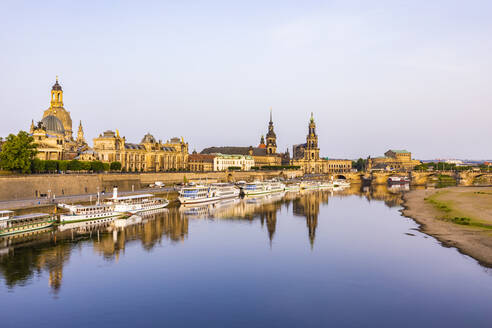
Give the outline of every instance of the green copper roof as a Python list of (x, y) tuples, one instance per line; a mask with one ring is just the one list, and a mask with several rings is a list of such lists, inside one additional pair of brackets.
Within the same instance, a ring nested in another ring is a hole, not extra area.
[(397, 150), (391, 149), (389, 150), (395, 153), (410, 153), (409, 151), (405, 150)]

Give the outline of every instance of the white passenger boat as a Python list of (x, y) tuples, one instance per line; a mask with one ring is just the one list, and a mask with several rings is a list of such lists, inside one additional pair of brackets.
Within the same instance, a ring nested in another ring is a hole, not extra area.
[(56, 220), (50, 215), (45, 213), (36, 213), (19, 216), (14, 216), (14, 211), (4, 210), (0, 212), (0, 236), (4, 236), (32, 231), (46, 228), (52, 226)]
[(304, 181), (300, 184), (300, 188), (303, 189), (319, 189), (319, 182), (315, 181)]
[(261, 182), (257, 181), (257, 182), (248, 183), (244, 186), (243, 191), (246, 196), (252, 195), (256, 195), (265, 194), (284, 191), (286, 186), (282, 183), (277, 181), (268, 182)]
[(181, 204), (193, 204), (207, 202), (211, 202), (220, 200), (225, 199), (238, 197), (240, 193), (240, 190), (232, 184), (222, 183), (216, 183), (209, 185), (203, 185), (185, 186), (179, 191), (179, 195), (178, 199)]
[(112, 204), (92, 205), (73, 205), (59, 204), (58, 206), (69, 210), (69, 214), (60, 214), (60, 222), (72, 222), (77, 221), (98, 220), (112, 218), (123, 215), (123, 213), (117, 211)]
[(319, 189), (330, 189), (334, 187), (334, 183), (329, 181), (321, 181), (318, 186)]
[(406, 176), (392, 176), (388, 178), (388, 183), (391, 184), (406, 184), (410, 183), (410, 178)]
[(299, 183), (295, 183), (293, 184), (289, 184), (285, 186), (285, 191), (290, 192), (296, 192), (300, 191), (301, 188)]
[(348, 187), (350, 186), (350, 182), (344, 179), (337, 179), (333, 181), (333, 186), (336, 187)]
[(134, 214), (158, 209), (165, 208), (169, 203), (169, 201), (165, 199), (155, 197), (155, 195), (151, 194), (140, 194), (128, 196), (118, 197), (117, 190), (116, 186), (113, 190), (113, 197), (105, 204), (114, 206), (114, 209), (116, 212)]

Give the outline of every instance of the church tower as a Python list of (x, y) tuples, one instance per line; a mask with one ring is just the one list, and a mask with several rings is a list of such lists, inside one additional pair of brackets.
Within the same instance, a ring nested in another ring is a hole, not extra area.
[(274, 128), (272, 118), (272, 110), (270, 107), (270, 118), (267, 135), (266, 136), (266, 143), (267, 153), (270, 154), (276, 154), (277, 147), (276, 140), (276, 135), (274, 131)]
[(306, 140), (306, 148), (304, 152), (304, 159), (307, 160), (319, 160), (318, 135), (317, 137), (316, 132), (316, 125), (314, 121), (313, 113), (311, 113), (311, 116), (309, 124), (309, 129), (308, 134)]
[(77, 136), (76, 143), (80, 145), (86, 144), (86, 142), (84, 138), (84, 134), (82, 124), (80, 120)]
[(43, 118), (47, 116), (54, 116), (58, 118), (62, 122), (65, 132), (65, 138), (73, 141), (72, 126), (72, 121), (69, 113), (63, 106), (63, 91), (61, 86), (58, 81), (58, 76), (55, 83), (52, 87), (51, 93), (50, 106), (47, 110), (44, 111)]

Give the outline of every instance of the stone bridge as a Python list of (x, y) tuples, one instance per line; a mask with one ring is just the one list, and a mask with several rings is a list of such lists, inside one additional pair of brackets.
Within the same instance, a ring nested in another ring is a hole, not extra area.
[(472, 185), (475, 183), (488, 184), (492, 184), (492, 172), (468, 171), (437, 171), (423, 172), (415, 171), (407, 173), (388, 171), (390, 172), (373, 172), (364, 174), (364, 179), (371, 181), (371, 184), (385, 184), (390, 176), (408, 176), (411, 180), (411, 185), (424, 185), (437, 180), (441, 176), (447, 176), (453, 179), (461, 185)]
[(408, 176), (411, 180), (411, 185), (425, 185), (431, 182), (437, 181), (440, 176), (446, 176), (450, 177), (456, 181), (461, 185), (472, 185), (476, 183), (485, 184), (492, 184), (492, 172), (468, 171), (438, 171), (422, 172), (416, 171), (407, 173), (391, 171), (385, 171), (383, 172), (352, 172), (327, 174), (331, 177), (336, 178), (344, 178), (348, 180), (352, 183), (365, 183), (377, 185), (387, 184), (388, 178), (391, 176)]

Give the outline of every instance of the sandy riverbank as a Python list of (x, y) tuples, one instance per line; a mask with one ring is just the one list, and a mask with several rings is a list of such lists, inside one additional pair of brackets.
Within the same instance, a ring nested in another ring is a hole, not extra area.
[(433, 236), (448, 247), (455, 247), (461, 252), (474, 258), (484, 266), (492, 267), (492, 187), (451, 187), (439, 189), (414, 190), (405, 194), (403, 215), (412, 218), (420, 224), (423, 232)]

